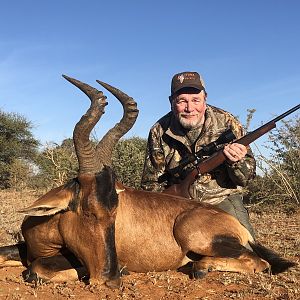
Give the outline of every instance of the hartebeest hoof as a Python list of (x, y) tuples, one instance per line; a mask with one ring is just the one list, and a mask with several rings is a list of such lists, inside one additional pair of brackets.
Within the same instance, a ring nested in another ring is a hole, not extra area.
[(29, 268), (22, 272), (22, 276), (23, 276), (25, 282), (32, 283), (36, 286), (48, 281), (38, 276), (39, 275), (35, 272), (32, 272), (30, 268)]
[(208, 273), (212, 271), (212, 267), (210, 267), (203, 269), (199, 269), (193, 268), (191, 273), (190, 276), (191, 279), (203, 279)]
[(121, 285), (121, 279), (119, 278), (107, 280), (97, 278), (93, 278), (89, 280), (90, 285), (96, 285), (94, 286), (101, 285), (105, 285), (110, 288), (112, 289), (116, 289), (120, 287)]
[(207, 275), (208, 271), (209, 270), (196, 270), (198, 271), (193, 271), (191, 275), (191, 278), (194, 279), (202, 279)]
[(105, 282), (106, 286), (112, 289), (116, 289), (120, 288), (121, 284), (121, 279), (119, 278), (115, 278), (117, 279), (110, 280)]
[(130, 271), (129, 273), (128, 268), (124, 267), (121, 267), (120, 270), (120, 276), (130, 275)]

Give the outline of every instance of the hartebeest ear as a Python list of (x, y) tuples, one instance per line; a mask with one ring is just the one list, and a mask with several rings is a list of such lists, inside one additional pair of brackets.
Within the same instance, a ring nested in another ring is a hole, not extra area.
[(75, 185), (68, 183), (67, 185), (61, 186), (50, 191), (38, 199), (31, 205), (28, 207), (18, 211), (18, 212), (23, 213), (30, 216), (48, 216), (53, 215), (68, 208), (70, 202), (73, 200), (74, 196)]

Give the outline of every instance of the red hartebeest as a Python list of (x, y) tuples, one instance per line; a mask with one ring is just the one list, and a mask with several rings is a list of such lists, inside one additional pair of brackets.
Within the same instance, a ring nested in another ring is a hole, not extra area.
[[(260, 272), (270, 267), (274, 274), (285, 270), (295, 264), (280, 257), (272, 251), (255, 242), (248, 230), (244, 227), (232, 216), (214, 207), (183, 198), (162, 193), (142, 191), (126, 187), (117, 182), (115, 186), (118, 194), (118, 205), (113, 208), (115, 219), (115, 244), (119, 265), (135, 272), (160, 271), (179, 268), (187, 264), (192, 265), (191, 276), (200, 277), (209, 270), (217, 270), (250, 273)], [(31, 225), (34, 217), (30, 217), (21, 225), (31, 263), (30, 272), (41, 278), (51, 280), (65, 280), (67, 275), (74, 278), (78, 276), (76, 272), (93, 276), (87, 264), (80, 268), (71, 261), (71, 252), (80, 257), (74, 249), (84, 240), (86, 248), (91, 246), (90, 233), (95, 239), (97, 234), (93, 230), (101, 232), (109, 223), (106, 219), (110, 220), (107, 215), (101, 215), (101, 225), (95, 227), (90, 222), (81, 228), (68, 224), (74, 221), (76, 225), (81, 217), (72, 212), (78, 210), (78, 200), (81, 194), (78, 181), (72, 181), (63, 186), (51, 191), (25, 210), (28, 215), (43, 215), (46, 208), (47, 217), (38, 217), (42, 221), (35, 222), (35, 226), (27, 226), (27, 221)], [(62, 248), (63, 243), (55, 244), (50, 239), (44, 240), (45, 231), (51, 231), (54, 238), (59, 234), (61, 220), (65, 214), (71, 214), (73, 219), (63, 228), (68, 228), (68, 236), (73, 242), (73, 248), (68, 247)], [(17, 259), (24, 252), (25, 244), (0, 249), (0, 266), (8, 265), (8, 259)], [(115, 138), (116, 132), (110, 130), (96, 149), (98, 159), (110, 166), (111, 150), (105, 152), (101, 144), (105, 144), (114, 136), (116, 142), (120, 134)], [(99, 233), (99, 240), (94, 248), (93, 253), (89, 252), (91, 265), (95, 261), (101, 261), (106, 257), (102, 250), (104, 238)], [(107, 186), (107, 179), (96, 181), (95, 188), (101, 190)], [(123, 119), (131, 118), (131, 125), (138, 114), (128, 114), (124, 105), (125, 111)], [(116, 89), (101, 83), (116, 95)], [(248, 242), (254, 251), (248, 250), (245, 246)], [(94, 210), (94, 214), (98, 215), (98, 205)], [(82, 90), (88, 89), (87, 85), (81, 85)], [(89, 87), (90, 91), (97, 94), (96, 90)], [(89, 129), (96, 123), (91, 122)], [(109, 239), (113, 241), (113, 233)], [(83, 235), (82, 239), (76, 238)], [(106, 189), (111, 190), (110, 186)]]

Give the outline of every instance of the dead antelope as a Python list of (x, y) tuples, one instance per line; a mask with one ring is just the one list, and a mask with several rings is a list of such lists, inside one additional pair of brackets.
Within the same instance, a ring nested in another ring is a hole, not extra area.
[[(71, 221), (78, 225), (76, 218), (82, 218), (73, 212), (86, 207), (80, 203), (82, 188), (78, 180), (74, 180), (61, 187), (51, 191), (36, 202), (26, 210), (27, 214), (42, 214), (46, 207), (48, 217), (30, 217), (23, 223), (22, 228), (26, 243), (29, 259), (31, 263), (30, 272), (41, 278), (49, 280), (65, 280), (67, 274), (66, 269), (75, 270), (77, 265), (71, 262), (71, 252), (80, 257), (76, 251), (76, 244), (83, 244), (94, 249), (88, 253), (91, 263), (104, 260), (109, 261), (105, 256), (105, 251), (101, 250), (105, 241), (103, 233), (115, 217), (115, 244), (119, 265), (135, 272), (162, 271), (172, 269), (178, 269), (188, 264), (193, 266), (190, 270), (192, 276), (196, 278), (202, 277), (209, 270), (216, 270), (249, 273), (259, 272), (269, 268), (275, 273), (282, 272), (294, 265), (260, 244), (256, 243), (248, 231), (232, 216), (214, 207), (183, 198), (162, 193), (142, 191), (126, 187), (117, 182), (115, 186), (118, 194), (118, 205), (108, 205), (110, 214), (102, 214), (103, 208), (98, 204), (93, 207), (93, 214), (102, 220), (101, 225), (94, 227), (91, 223), (85, 224), (86, 231), (81, 228), (70, 225)], [(110, 130), (96, 149), (96, 154), (91, 156), (96, 157), (105, 165), (110, 165), (112, 147), (109, 151), (103, 151), (105, 143), (117, 134)], [(23, 252), (24, 245), (10, 246), (4, 250), (0, 251), (0, 263), (4, 266), (9, 259), (9, 255), (15, 259), (19, 258)], [(60, 239), (61, 221), (68, 234), (68, 238), (73, 241), (73, 249), (64, 244)], [(96, 182), (93, 188), (100, 190), (104, 189), (113, 192), (110, 187), (111, 181), (104, 179)], [(98, 97), (89, 95), (98, 92), (87, 85), (77, 85), (93, 99)], [(78, 273), (92, 276), (91, 270), (85, 265), (88, 270), (77, 268)], [(125, 106), (125, 118), (131, 117), (131, 125), (138, 114), (128, 114)], [(89, 131), (95, 124), (95, 119), (87, 120)], [(88, 165), (91, 167), (98, 162), (92, 159)], [(254, 251), (248, 250), (245, 246), (248, 242)], [(91, 150), (89, 146), (85, 152), (88, 157)], [(98, 236), (99, 240), (92, 246), (92, 241)], [(72, 215), (70, 223), (65, 215)], [(110, 86), (109, 91), (117, 91)], [(77, 273), (73, 272), (74, 278), (77, 278)], [(85, 89), (93, 92), (88, 94)], [(112, 233), (109, 240), (113, 240)]]

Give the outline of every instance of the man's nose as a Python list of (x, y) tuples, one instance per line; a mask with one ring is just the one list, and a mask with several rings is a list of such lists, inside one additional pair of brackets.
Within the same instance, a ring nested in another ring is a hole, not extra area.
[(185, 110), (186, 112), (190, 112), (193, 111), (193, 106), (192, 102), (188, 101), (186, 103)]

